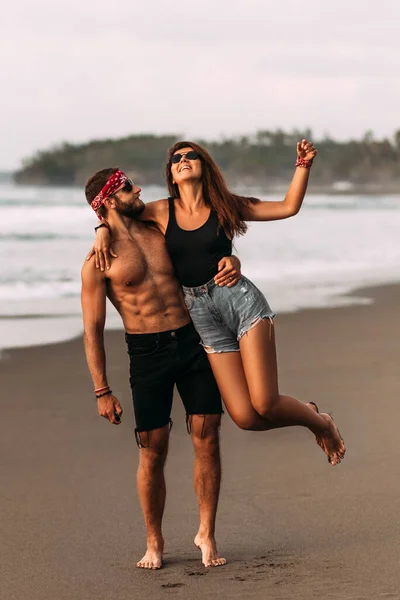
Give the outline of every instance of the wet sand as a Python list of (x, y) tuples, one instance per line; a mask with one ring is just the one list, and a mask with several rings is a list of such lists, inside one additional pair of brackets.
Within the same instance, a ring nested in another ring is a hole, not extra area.
[(138, 454), (133, 433), (133, 414), (128, 386), (127, 356), (122, 332), (110, 332), (106, 337), (109, 381), (125, 409), (123, 423), (116, 428), (97, 416), (81, 340), (7, 352), (0, 359), (1, 403), (0, 469), (1, 481), (1, 513), (0, 600), (144, 600), (156, 598), (282, 599), (400, 599), (400, 453), (399, 449), (400, 381), (400, 286), (386, 286), (356, 293), (374, 299), (374, 304), (280, 315), (276, 320), (281, 390), (318, 403), (321, 409), (333, 413), (348, 447), (344, 463), (332, 469), (309, 432), (299, 427), (263, 433), (241, 432), (225, 414), (222, 427), (223, 477), (217, 532), (219, 548), (230, 564), (217, 569), (204, 569), (193, 541), (197, 525), (196, 499), (192, 487), (192, 452), (179, 399), (174, 403), (172, 432), (167, 471), (168, 492), (164, 532), (166, 540), (165, 568), (158, 572), (140, 571), (134, 565), (144, 552), (144, 529), (134, 481)]

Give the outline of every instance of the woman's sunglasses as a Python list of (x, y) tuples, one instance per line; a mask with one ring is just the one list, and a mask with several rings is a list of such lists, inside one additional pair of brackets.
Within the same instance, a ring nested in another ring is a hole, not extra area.
[(195, 160), (199, 158), (200, 158), (200, 154), (196, 151), (193, 151), (193, 150), (186, 153), (177, 153), (171, 156), (171, 163), (176, 164), (180, 162), (183, 157), (184, 157), (189, 160)]

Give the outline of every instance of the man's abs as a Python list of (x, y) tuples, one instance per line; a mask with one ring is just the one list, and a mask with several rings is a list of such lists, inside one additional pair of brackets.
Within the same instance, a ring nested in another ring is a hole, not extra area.
[(180, 327), (188, 323), (190, 319), (184, 303), (182, 291), (174, 273), (171, 261), (165, 247), (164, 237), (160, 233), (149, 230), (131, 240), (121, 240), (117, 242), (116, 247), (118, 258), (113, 261), (111, 268), (107, 275), (107, 295), (122, 317), (125, 329), (129, 333), (149, 333), (169, 330)]

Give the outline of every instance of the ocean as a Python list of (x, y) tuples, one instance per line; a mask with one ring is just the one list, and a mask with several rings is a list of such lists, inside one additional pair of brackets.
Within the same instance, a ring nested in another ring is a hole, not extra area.
[[(400, 281), (400, 196), (308, 195), (299, 214), (294, 218), (282, 221), (250, 224), (248, 234), (235, 240), (235, 252), (242, 260), (242, 272), (256, 283), (265, 294), (273, 310), (279, 314), (308, 308), (338, 306), (351, 303), (364, 303), (370, 301), (360, 296), (345, 296), (356, 288)], [(86, 202), (82, 189), (23, 187), (0, 183), (0, 206), (2, 214), (0, 233), (0, 349), (50, 343), (72, 338), (82, 333), (80, 307), (80, 269), (92, 243), (97, 219)], [(143, 188), (141, 197), (145, 202), (167, 196), (163, 187), (149, 186)], [(108, 303), (107, 328), (121, 328), (121, 322), (114, 308)], [(252, 189), (239, 192), (267, 199), (281, 199), (276, 195), (272, 197)]]

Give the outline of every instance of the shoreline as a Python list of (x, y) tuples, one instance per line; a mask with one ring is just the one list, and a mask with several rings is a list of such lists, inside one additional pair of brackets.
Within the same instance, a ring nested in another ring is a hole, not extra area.
[[(331, 305), (311, 307), (307, 307), (286, 311), (277, 311), (277, 318), (284, 317), (288, 315), (298, 315), (304, 312), (315, 311), (327, 311), (344, 309), (351, 306), (360, 306), (374, 304), (376, 300), (376, 296), (381, 296), (380, 290), (390, 289), (400, 286), (400, 282), (392, 282), (390, 283), (378, 283), (375, 285), (369, 285), (365, 287), (357, 287), (346, 292), (335, 296), (337, 303), (333, 300)], [(0, 347), (0, 362), (8, 353), (20, 350), (38, 348), (71, 342), (81, 338), (83, 334), (82, 324), (80, 324), (80, 331), (70, 336), (66, 334), (59, 339), (48, 341), (42, 341), (34, 342), (24, 345), (15, 345)], [(54, 314), (50, 315), (42, 314), (36, 314), (34, 315), (6, 315), (0, 317), (0, 321), (27, 321), (31, 319), (36, 321), (57, 320), (68, 322), (69, 319), (74, 319), (75, 333), (77, 329), (76, 324), (81, 321), (81, 314)], [(106, 333), (124, 331), (122, 324), (118, 324), (119, 315), (115, 312), (111, 317), (112, 325), (105, 329)], [(110, 305), (106, 308), (114, 310)]]

